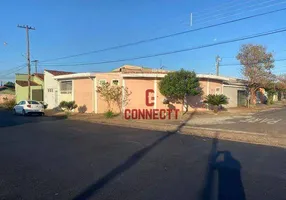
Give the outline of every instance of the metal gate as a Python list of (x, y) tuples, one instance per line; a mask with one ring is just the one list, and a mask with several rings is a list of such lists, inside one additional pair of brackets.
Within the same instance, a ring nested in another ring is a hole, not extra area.
[(43, 90), (41, 89), (35, 89), (33, 90), (32, 91), (32, 100), (41, 101), (43, 101)]
[(240, 107), (243, 106), (247, 106), (247, 92), (244, 90), (238, 90), (237, 93), (237, 103), (238, 105), (236, 106)]

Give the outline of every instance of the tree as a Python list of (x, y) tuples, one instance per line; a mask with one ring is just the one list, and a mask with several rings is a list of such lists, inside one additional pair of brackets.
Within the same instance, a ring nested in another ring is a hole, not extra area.
[(127, 106), (130, 100), (129, 97), (129, 96), (133, 93), (129, 91), (127, 87), (119, 86), (113, 86), (111, 89), (111, 98), (116, 104), (117, 105), (120, 112), (121, 114), (123, 111), (123, 107)]
[(218, 112), (218, 110), (219, 106), (228, 104), (228, 100), (226, 96), (222, 94), (210, 94), (206, 97), (206, 101), (205, 99), (204, 103), (207, 103), (213, 106), (214, 106), (214, 112)]
[(188, 112), (188, 104), (185, 100), (187, 96), (195, 96), (201, 94), (201, 90), (199, 80), (196, 76), (196, 73), (192, 71), (187, 71), (183, 69), (179, 70), (181, 71), (172, 72), (168, 73), (159, 83), (159, 87), (160, 93), (172, 101), (174, 101), (182, 103), (186, 109), (185, 113)]
[(282, 95), (282, 98), (285, 98), (286, 96), (286, 74), (284, 74), (277, 77), (277, 79), (278, 81), (276, 85), (279, 92), (280, 91)]
[(15, 84), (14, 83), (9, 81), (10, 82), (5, 83), (4, 86), (11, 88), (15, 88)]
[(277, 95), (278, 89), (276, 85), (276, 83), (272, 82), (270, 83), (265, 87), (265, 91), (267, 92), (267, 104), (273, 104), (273, 98), (276, 93)]
[(113, 100), (112, 101), (112, 96), (111, 87), (110, 83), (106, 82), (107, 83), (102, 83), (101, 86), (97, 86), (97, 88), (96, 93), (97, 91), (107, 104), (108, 108), (109, 111), (110, 109), (110, 107)]
[(117, 105), (120, 112), (121, 113), (124, 106), (128, 105), (129, 101), (129, 97), (132, 93), (129, 91), (127, 87), (119, 86), (111, 86), (110, 83), (106, 82), (107, 83), (104, 83), (100, 86), (97, 87), (97, 91), (106, 102), (108, 106), (108, 110), (110, 111), (110, 109), (111, 103), (115, 103)]
[(272, 53), (267, 53), (267, 48), (261, 45), (256, 45), (248, 44), (246, 45), (242, 45), (239, 52), (237, 56), (237, 58), (240, 62), (242, 66), (243, 64), (242, 71), (243, 75), (245, 76), (248, 82), (248, 85), (250, 93), (250, 102), (251, 104), (255, 104), (256, 100), (256, 92), (260, 87), (264, 87), (268, 85), (267, 84), (273, 80), (274, 76), (271, 72), (271, 69), (275, 66), (273, 65), (274, 61)]

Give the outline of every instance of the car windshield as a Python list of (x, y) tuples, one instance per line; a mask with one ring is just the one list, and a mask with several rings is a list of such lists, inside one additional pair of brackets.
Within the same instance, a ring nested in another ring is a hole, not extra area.
[(40, 104), (36, 101), (28, 101), (29, 104)]

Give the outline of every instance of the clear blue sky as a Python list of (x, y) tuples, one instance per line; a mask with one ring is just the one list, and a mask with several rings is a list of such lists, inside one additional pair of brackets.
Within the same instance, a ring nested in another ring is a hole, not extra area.
[[(95, 0), (91, 1), (73, 0), (63, 0), (59, 1), (53, 0), (27, 0), (23, 1), (7, 0), (1, 2), (0, 22), (1, 26), (0, 39), (0, 80), (13, 80), (14, 74), (3, 76), (9, 72), (8, 70), (24, 63), (26, 50), (25, 33), (24, 29), (17, 28), (17, 24), (26, 24), (36, 27), (35, 31), (30, 31), (31, 49), (31, 59), (45, 60), (104, 48), (177, 32), (191, 29), (190, 24), (190, 13), (193, 12), (193, 28), (196, 28), (225, 21), (276, 9), (286, 7), (286, 0), (222, 0), (218, 1), (204, 0), (121, 0)], [(286, 11), (265, 16), (217, 27), (158, 41), (120, 49), (68, 59), (50, 62), (53, 63), (98, 62), (138, 56), (174, 50), (231, 39), (285, 27)], [(167, 69), (174, 70), (182, 68), (194, 70), (198, 73), (215, 73), (215, 56), (219, 55), (224, 58), (221, 64), (237, 63), (235, 57), (241, 44), (249, 43), (262, 44), (268, 47), (268, 51), (275, 51), (275, 58), (286, 58), (286, 32), (274, 35), (182, 53), (138, 60), (108, 64), (71, 67), (63, 66), (50, 66), (40, 63), (40, 70), (47, 69), (65, 70), (78, 72), (93, 71), (107, 71), (125, 64), (131, 64), (155, 68), (159, 68), (160, 60)], [(241, 77), (239, 66), (226, 66), (221, 68), (221, 75)], [(279, 73), (286, 72), (286, 62), (277, 62), (275, 72)], [(18, 72), (25, 73), (26, 68)]]

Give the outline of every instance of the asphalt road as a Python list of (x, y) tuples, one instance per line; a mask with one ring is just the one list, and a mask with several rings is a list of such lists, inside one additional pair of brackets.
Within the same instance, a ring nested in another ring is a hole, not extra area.
[[(266, 199), (285, 200), (286, 182), (286, 149), (271, 147), (196, 137), (185, 135), (93, 124), (83, 122), (45, 118), (13, 116), (8, 113), (0, 112), (1, 127), (0, 132), (0, 199), (90, 199), (155, 200), (172, 200), (176, 199), (185, 200), (209, 200), (213, 199), (266, 200)], [(8, 126), (2, 126), (10, 120), (14, 121)], [(19, 124), (14, 122), (20, 120)]]
[(286, 108), (281, 108), (283, 109), (278, 109), (256, 113), (252, 115), (251, 116), (238, 118), (226, 120), (218, 124), (206, 125), (195, 125), (197, 126), (209, 128), (216, 128), (229, 130), (233, 130), (250, 132), (254, 132), (267, 134), (276, 137), (286, 137)]

